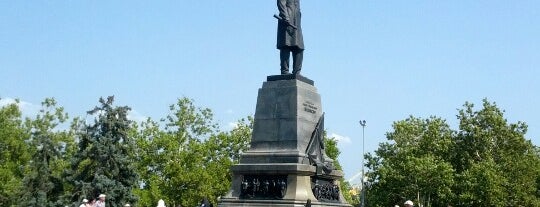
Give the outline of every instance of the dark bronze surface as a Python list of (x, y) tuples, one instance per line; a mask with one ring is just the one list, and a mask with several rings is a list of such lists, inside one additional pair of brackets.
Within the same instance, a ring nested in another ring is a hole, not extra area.
[(280, 66), (281, 74), (289, 74), (289, 60), (292, 53), (293, 59), (293, 74), (299, 74), (302, 68), (304, 45), (301, 25), (301, 21), (300, 0), (277, 0), (277, 6), (280, 14), (274, 16), (278, 19), (277, 40), (276, 48), (280, 50)]

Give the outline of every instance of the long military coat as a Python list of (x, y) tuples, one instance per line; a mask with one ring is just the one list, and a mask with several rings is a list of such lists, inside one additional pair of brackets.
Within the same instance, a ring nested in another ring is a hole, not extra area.
[(300, 0), (277, 0), (277, 4), (279, 12), (279, 16), (283, 19), (286, 20), (297, 27), (297, 30), (289, 26), (286, 22), (282, 21), (278, 21), (277, 40), (277, 48), (280, 49), (287, 46), (296, 46), (301, 49), (304, 49), (304, 45), (302, 32), (301, 25), (301, 21)]

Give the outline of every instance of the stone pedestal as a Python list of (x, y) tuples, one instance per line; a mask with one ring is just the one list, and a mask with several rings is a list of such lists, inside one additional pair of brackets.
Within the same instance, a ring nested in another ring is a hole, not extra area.
[(306, 154), (309, 143), (315, 128), (322, 114), (321, 98), (311, 80), (297, 75), (280, 75), (278, 76), (269, 76), (267, 80), (259, 90), (256, 109), (254, 126), (250, 149), (241, 155), (240, 163), (232, 167), (233, 180), (230, 192), (220, 200), (218, 206), (222, 207), (243, 206), (271, 206), (296, 207), (305, 206), (307, 202), (311, 202), (311, 206), (350, 206), (344, 199), (339, 188), (339, 179), (344, 176), (341, 171), (334, 170), (329, 173), (321, 173), (310, 161)]

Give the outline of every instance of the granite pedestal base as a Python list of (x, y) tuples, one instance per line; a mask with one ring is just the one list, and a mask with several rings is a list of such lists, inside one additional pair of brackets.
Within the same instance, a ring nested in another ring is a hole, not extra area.
[(220, 199), (218, 205), (220, 207), (245, 207), (249, 206), (264, 207), (303, 207), (309, 202), (314, 206), (320, 207), (325, 206), (350, 207), (343, 197), (339, 188), (339, 180), (344, 174), (340, 171), (322, 172), (321, 168), (317, 168), (307, 154), (312, 138), (313, 133), (322, 115), (321, 99), (314, 85), (313, 81), (298, 75), (284, 75), (282, 76), (269, 76), (267, 80), (259, 90), (250, 149), (241, 155), (240, 163), (232, 167), (233, 179), (232, 185), (228, 194)]
[[(218, 207), (236, 207), (240, 206), (245, 207), (249, 206), (266, 207), (276, 206), (281, 207), (304, 207), (309, 199), (311, 202), (311, 206), (326, 206), (349, 207), (352, 205), (346, 204), (340, 192), (339, 199), (331, 201), (320, 201), (314, 196), (313, 188), (316, 177), (325, 180), (331, 180), (333, 185), (339, 186), (339, 178), (343, 176), (341, 171), (334, 170), (331, 174), (317, 176), (315, 167), (310, 165), (289, 163), (281, 163), (279, 164), (243, 164), (235, 165), (232, 169), (234, 175), (231, 190), (227, 195), (220, 199)], [(282, 198), (278, 195), (269, 197), (264, 196), (260, 197), (248, 195), (247, 198), (242, 191), (242, 183), (246, 177), (258, 177), (278, 180), (282, 178), (286, 179), (286, 188)]]

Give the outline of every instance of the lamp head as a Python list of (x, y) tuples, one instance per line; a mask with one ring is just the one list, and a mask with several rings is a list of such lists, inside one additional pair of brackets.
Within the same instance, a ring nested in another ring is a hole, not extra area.
[(360, 120), (359, 122), (361, 126), (365, 127), (366, 125), (366, 121), (364, 120)]

